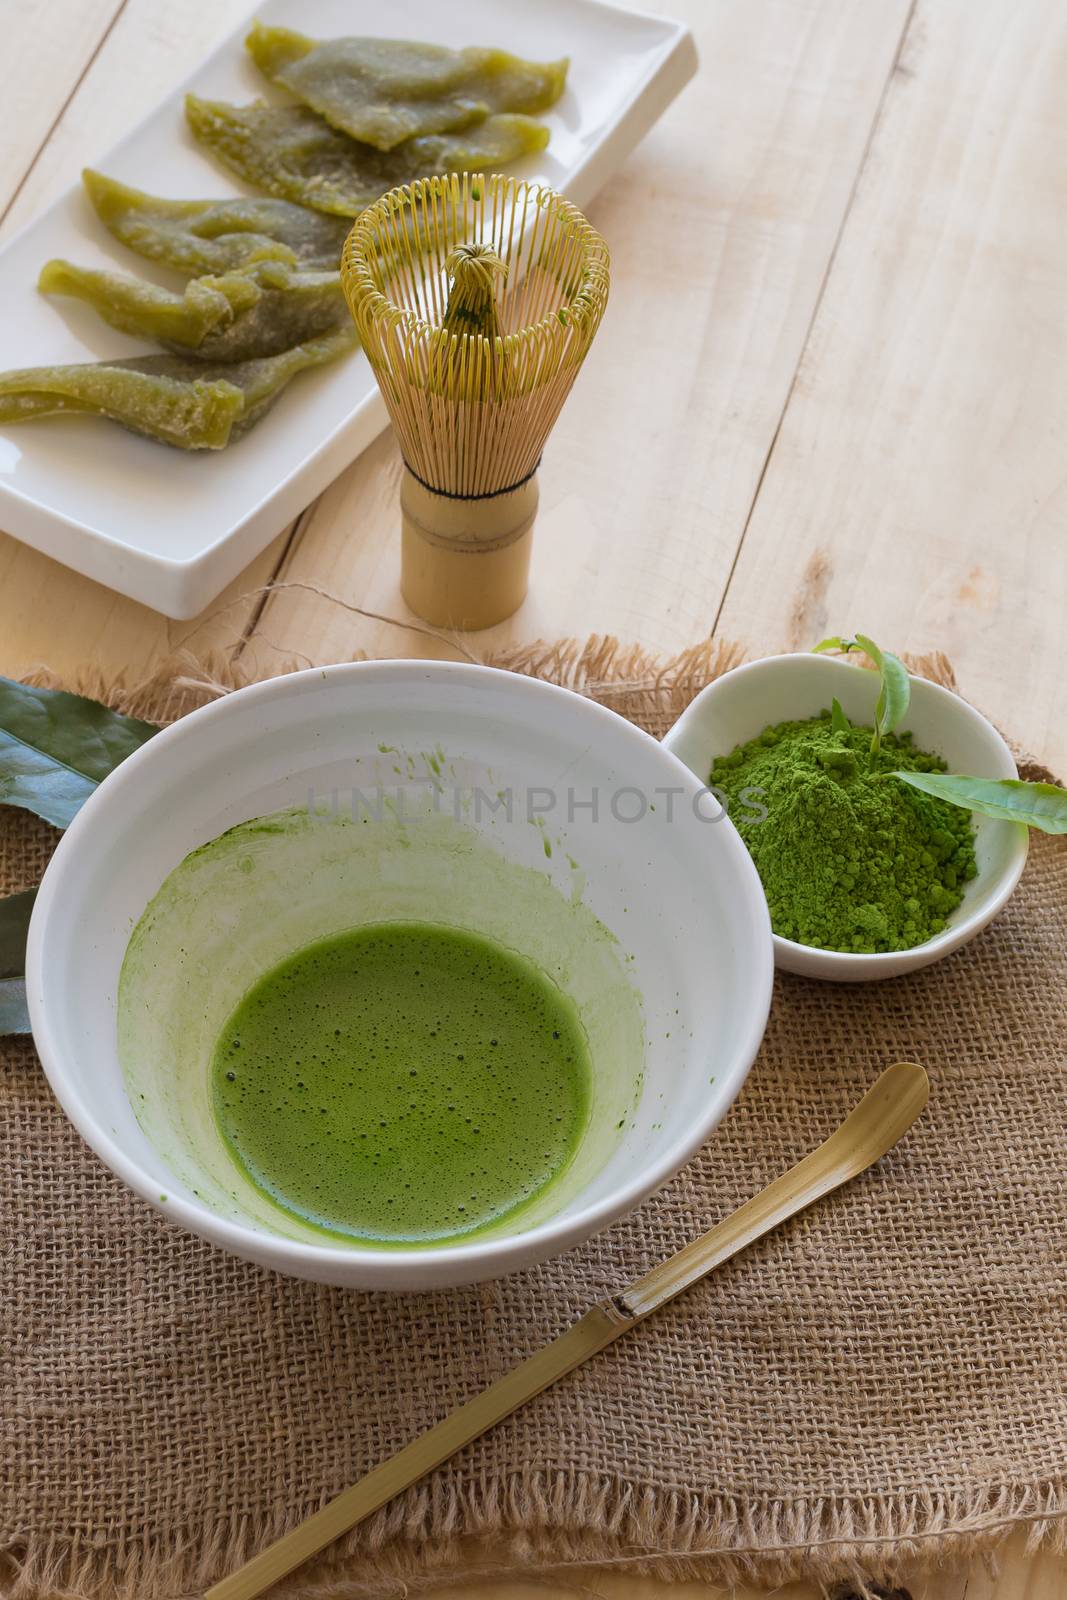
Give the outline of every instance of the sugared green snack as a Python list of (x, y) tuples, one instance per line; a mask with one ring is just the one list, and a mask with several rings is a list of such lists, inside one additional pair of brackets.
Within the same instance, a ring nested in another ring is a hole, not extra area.
[(810, 946), (863, 953), (909, 949), (940, 933), (976, 870), (972, 824), (967, 812), (913, 789), (892, 776), (894, 770), (942, 772), (945, 764), (936, 756), (913, 748), (910, 734), (883, 734), (879, 751), (871, 751), (872, 729), (835, 725), (828, 711), (815, 719), (778, 724), (715, 762), (708, 781), (720, 793), (760, 873), (775, 934)]
[(87, 169), (83, 173), (83, 184), (100, 220), (119, 241), (138, 254), (189, 275), (223, 274), (269, 258), (313, 270), (336, 269), (348, 229), (347, 222), (283, 199), (237, 197), (220, 200), (171, 200), (153, 196)]
[(168, 355), (140, 357), (119, 361), (25, 369), (0, 374), (0, 425), (64, 413), (97, 414), (154, 440), (187, 450), (220, 449), (258, 422), (298, 371), (329, 362), (357, 345), (355, 329), (344, 328), (266, 359), (227, 364), (210, 364)]
[(543, 149), (548, 141), (548, 129), (528, 116), (504, 114), (493, 116), (463, 132), (411, 139), (399, 149), (384, 154), (333, 129), (320, 116), (302, 107), (273, 107), (260, 102), (238, 106), (186, 96), (186, 113), (194, 135), (216, 158), (245, 181), (282, 198), (337, 215), (354, 217), (391, 188), (419, 177), (452, 171), (496, 169), (525, 154)]
[(260, 262), (239, 273), (193, 279), (181, 295), (125, 274), (81, 268), (63, 260), (52, 260), (43, 269), (37, 286), (44, 293), (68, 296), (88, 302), (109, 325), (134, 336), (149, 339), (178, 354), (213, 362), (246, 361), (277, 354), (347, 323), (348, 315), (337, 272), (300, 272), (281, 262)]
[(414, 137), (453, 131), (498, 112), (538, 113), (552, 106), (564, 90), (568, 61), (533, 63), (496, 49), (470, 48), (458, 50), (417, 42), (358, 37), (317, 41), (291, 30), (255, 24), (245, 42), (258, 67), (272, 82), (282, 85), (341, 132), (385, 152)]

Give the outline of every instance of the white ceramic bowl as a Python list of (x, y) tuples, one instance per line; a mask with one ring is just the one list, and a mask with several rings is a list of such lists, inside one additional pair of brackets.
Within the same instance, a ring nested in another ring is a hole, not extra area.
[[(608, 710), (560, 688), (492, 669), (424, 662), (375, 662), (314, 669), (239, 691), (184, 719), (143, 746), (100, 786), (61, 841), (38, 894), (28, 942), (27, 987), (35, 1039), (50, 1083), (73, 1123), (113, 1172), (171, 1219), (241, 1256), (287, 1273), (340, 1285), (421, 1288), (472, 1282), (531, 1264), (589, 1236), (634, 1206), (692, 1157), (738, 1093), (764, 1032), (774, 969), (768, 916), (756, 872), (732, 825), (709, 825), (706, 793), (686, 767), (659, 744)], [(595, 1082), (592, 1121), (574, 1164), (543, 1206), (464, 1244), (396, 1249), (333, 1242), (271, 1206), (235, 1173), (210, 1112), (208, 1069), (213, 1039), (238, 998), (262, 971), (309, 940), (360, 922), (421, 916), (495, 936), (539, 962), (579, 1003), (589, 1036)], [(242, 822), (288, 810), (280, 832), (242, 830), (187, 861), (187, 856)]]
[[(815, 716), (836, 697), (851, 723), (872, 725), (878, 692), (878, 675), (837, 658), (812, 654), (792, 654), (761, 659), (730, 671), (701, 691), (662, 742), (706, 783), (714, 759), (756, 736), (769, 724)], [(962, 902), (939, 935), (908, 951), (864, 954), (820, 950), (774, 935), (775, 963), (782, 969), (812, 977), (841, 981), (861, 981), (892, 977), (924, 967), (968, 942), (999, 912), (1019, 881), (1027, 855), (1028, 831), (1024, 825), (975, 816), (977, 876), (967, 885)], [(942, 756), (951, 772), (994, 778), (1017, 778), (1017, 769), (1008, 745), (988, 720), (956, 694), (927, 680), (911, 677), (911, 703), (899, 731), (911, 730), (917, 746)]]

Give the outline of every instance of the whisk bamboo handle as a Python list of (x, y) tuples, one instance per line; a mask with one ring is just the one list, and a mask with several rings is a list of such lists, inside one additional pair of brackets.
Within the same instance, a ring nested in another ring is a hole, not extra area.
[(350, 1487), (294, 1530), (207, 1591), (205, 1600), (251, 1600), (474, 1439), (722, 1263), (796, 1213), (866, 1169), (890, 1149), (909, 1128), (927, 1103), (928, 1081), (922, 1066), (902, 1061), (887, 1069), (833, 1134), (824, 1143), (725, 1220), (641, 1278), (621, 1294), (590, 1311), (564, 1333)]
[(461, 499), (436, 493), (406, 469), (401, 489), (402, 539), (402, 590), (405, 601), (417, 615), (436, 626), (473, 630), (488, 627), (514, 614), (527, 593), (533, 527), (539, 496), (536, 474), (512, 490), (476, 499)]

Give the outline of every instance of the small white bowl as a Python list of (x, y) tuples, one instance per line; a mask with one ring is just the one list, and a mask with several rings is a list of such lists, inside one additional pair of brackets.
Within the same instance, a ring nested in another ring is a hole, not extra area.
[[(815, 716), (836, 697), (851, 723), (872, 725), (878, 692), (878, 675), (839, 658), (805, 653), (762, 658), (728, 672), (699, 693), (662, 742), (706, 784), (714, 760), (758, 735), (768, 725)], [(814, 948), (774, 935), (775, 965), (786, 971), (834, 981), (863, 981), (893, 977), (924, 967), (966, 944), (997, 914), (1017, 886), (1028, 852), (1027, 826), (974, 815), (977, 876), (967, 884), (962, 901), (941, 933), (908, 951), (862, 954)], [(898, 731), (911, 731), (917, 747), (942, 756), (949, 771), (989, 778), (1017, 778), (1017, 767), (1008, 745), (986, 718), (953, 692), (913, 675), (909, 710)]]
[[(301, 1277), (346, 1286), (410, 1289), (465, 1284), (528, 1266), (587, 1238), (639, 1203), (696, 1153), (739, 1092), (764, 1032), (774, 971), (769, 919), (754, 866), (732, 826), (708, 826), (704, 787), (659, 743), (595, 702), (535, 680), (471, 665), (375, 661), (300, 672), (235, 693), (181, 720), (131, 755), (96, 791), (62, 839), (39, 891), (28, 940), (27, 989), (35, 1041), (54, 1092), (82, 1136), (123, 1181), (172, 1220), (244, 1258)], [(209, 1065), (213, 1042), (233, 1006), (261, 973), (310, 940), (359, 923), (415, 917), (469, 928), (509, 944), (549, 971), (578, 1004), (589, 1033), (594, 1083), (590, 1128), (567, 1175), (534, 1207), (465, 1243), (397, 1248), (333, 1241), (270, 1204), (235, 1169), (211, 1115)], [(344, 824), (318, 818), (358, 794), (376, 804), (381, 791), (390, 804)], [(290, 808), (286, 825), (244, 830), (213, 846), (228, 829)], [(512, 817), (493, 802), (514, 795)]]

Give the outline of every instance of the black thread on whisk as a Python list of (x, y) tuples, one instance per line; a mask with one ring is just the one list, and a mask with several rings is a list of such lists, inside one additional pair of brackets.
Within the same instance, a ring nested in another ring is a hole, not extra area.
[(486, 500), (514, 492), (523, 486), (534, 477), (541, 464), (542, 457), (539, 457), (532, 469), (522, 478), (514, 483), (498, 490), (477, 494), (460, 493), (437, 488), (422, 478), (402, 456), (405, 468), (416, 481), (430, 493), (458, 501), (473, 501)]

